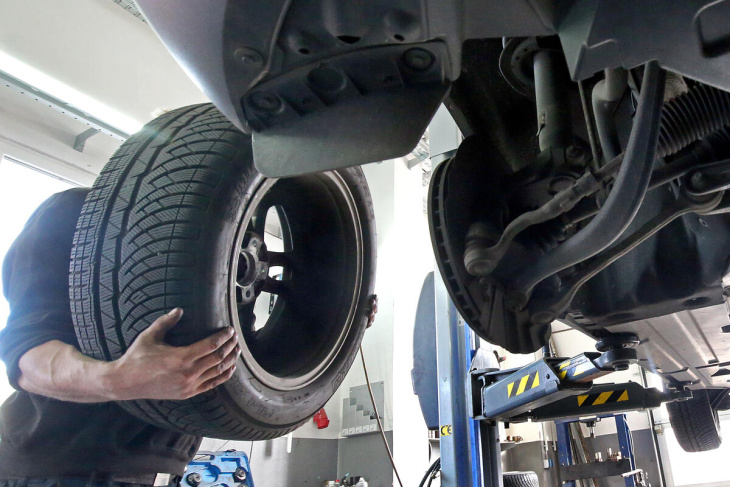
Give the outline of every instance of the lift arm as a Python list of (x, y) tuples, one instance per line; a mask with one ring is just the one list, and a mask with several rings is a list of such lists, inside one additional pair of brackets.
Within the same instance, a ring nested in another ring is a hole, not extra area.
[(624, 370), (632, 363), (636, 363), (636, 350), (629, 348), (614, 348), (603, 353), (589, 352), (570, 358), (544, 358), (522, 368), (503, 371), (474, 371), (471, 375), (473, 417), (477, 419), (516, 422), (531, 420), (542, 421), (655, 408), (663, 403), (691, 398), (691, 392), (682, 390), (662, 392), (652, 388), (644, 388), (635, 383), (594, 385), (592, 380), (618, 370)]

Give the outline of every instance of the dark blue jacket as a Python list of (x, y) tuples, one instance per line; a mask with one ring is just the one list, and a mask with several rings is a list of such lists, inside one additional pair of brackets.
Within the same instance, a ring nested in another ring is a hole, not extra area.
[(68, 287), (70, 254), (77, 220), (88, 189), (77, 188), (53, 195), (40, 206), (30, 218), (6, 255), (2, 271), (4, 294), (10, 305), (10, 316), (5, 329), (0, 332), (0, 358), (5, 362), (10, 383), (18, 390), (0, 408), (0, 478), (75, 476), (84, 478), (96, 473), (133, 477), (157, 473), (181, 474), (199, 446), (200, 438), (166, 430), (147, 424), (131, 415), (113, 402), (92, 404), (70, 403), (28, 393), (20, 389), (17, 382), (20, 375), (18, 361), (26, 351), (51, 340), (58, 340), (79, 348), (71, 316)]

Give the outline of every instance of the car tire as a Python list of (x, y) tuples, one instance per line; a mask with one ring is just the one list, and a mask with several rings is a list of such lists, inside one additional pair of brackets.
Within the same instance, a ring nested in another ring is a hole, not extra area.
[(504, 487), (539, 487), (539, 481), (536, 473), (531, 471), (517, 471), (513, 472), (503, 472), (503, 483)]
[(668, 403), (667, 407), (671, 425), (678, 443), (687, 452), (697, 452), (713, 450), (719, 448), (722, 442), (718, 411), (712, 407), (710, 396), (706, 390), (694, 390), (692, 399)]
[[(366, 328), (374, 283), (376, 242), (373, 207), (365, 177), (359, 167), (276, 180), (266, 178), (254, 168), (251, 138), (239, 131), (210, 103), (171, 111), (154, 120), (125, 142), (104, 168), (87, 197), (77, 226), (70, 268), (70, 294), (75, 328), (82, 352), (100, 360), (114, 360), (123, 355), (136, 336), (161, 315), (177, 306), (184, 309), (183, 319), (165, 337), (172, 346), (188, 345), (228, 326), (236, 327), (242, 351), (233, 377), (221, 386), (186, 400), (139, 400), (120, 403), (127, 411), (152, 424), (185, 433), (235, 440), (261, 440), (285, 435), (313, 416), (336, 391), (352, 364)], [(267, 229), (273, 212), (279, 220), (281, 252), (267, 248)], [(256, 295), (261, 300), (264, 292), (279, 294), (269, 300), (265, 323), (256, 319)], [(281, 266), (280, 278), (270, 277)]]

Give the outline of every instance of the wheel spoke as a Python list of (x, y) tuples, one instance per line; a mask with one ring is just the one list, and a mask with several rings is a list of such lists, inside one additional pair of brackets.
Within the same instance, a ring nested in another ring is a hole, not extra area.
[(265, 229), (265, 224), (267, 216), (269, 205), (267, 205), (262, 202), (258, 208), (257, 207), (249, 225), (249, 230), (259, 235), (264, 235)]
[(262, 290), (264, 292), (270, 293), (272, 294), (281, 295), (286, 293), (288, 289), (285, 284), (281, 281), (268, 277), (264, 283)]
[(255, 291), (253, 285), (243, 285), (237, 282), (236, 281), (237, 293), (237, 298), (240, 306), (248, 305), (255, 301), (256, 297)]
[(275, 267), (279, 266), (284, 267), (289, 266), (291, 263), (288, 252), (281, 252), (269, 251), (267, 254), (268, 259), (269, 267)]
[(238, 311), (239, 320), (243, 331), (248, 331), (247, 330), (251, 332), (255, 331), (255, 326), (256, 316), (254, 313), (254, 307), (253, 303), (239, 303), (237, 307)]

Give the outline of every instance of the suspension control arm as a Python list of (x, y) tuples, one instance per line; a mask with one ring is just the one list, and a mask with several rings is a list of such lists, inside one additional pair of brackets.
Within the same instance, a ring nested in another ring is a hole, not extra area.
[(692, 212), (699, 213), (711, 211), (721, 202), (724, 192), (719, 192), (711, 195), (696, 197), (682, 189), (678, 198), (670, 205), (664, 208), (660, 213), (640, 227), (637, 231), (625, 238), (602, 254), (587, 262), (569, 281), (564, 283), (564, 291), (548, 300), (541, 300), (537, 302), (530, 301), (527, 306), (530, 311), (530, 320), (535, 323), (550, 323), (567, 308), (577, 292), (585, 283), (601, 271), (639, 245), (678, 217)]
[(620, 154), (604, 166), (593, 172), (589, 171), (568, 188), (556, 194), (553, 198), (538, 209), (524, 213), (513, 220), (505, 229), (496, 244), (489, 246), (491, 234), (487, 225), (482, 222), (476, 222), (470, 226), (466, 237), (464, 259), (465, 269), (472, 275), (479, 277), (488, 275), (492, 273), (508, 250), (511, 243), (521, 232), (530, 227), (557, 217), (571, 210), (582, 200), (598, 191), (604, 183), (612, 179), (620, 167), (624, 154)]

